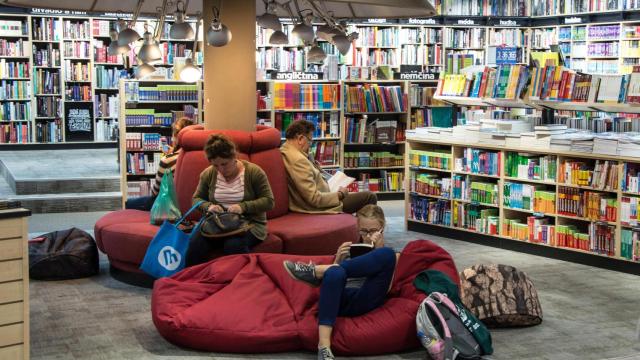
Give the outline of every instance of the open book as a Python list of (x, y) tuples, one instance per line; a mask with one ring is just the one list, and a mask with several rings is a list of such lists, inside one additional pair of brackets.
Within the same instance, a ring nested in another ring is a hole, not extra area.
[(331, 176), (327, 181), (331, 192), (336, 192), (341, 187), (346, 187), (352, 183), (356, 179), (348, 176), (341, 171), (336, 171), (336, 173)]
[(374, 249), (374, 245), (373, 244), (365, 243), (356, 243), (350, 245), (350, 257), (353, 258), (363, 255), (373, 250)]

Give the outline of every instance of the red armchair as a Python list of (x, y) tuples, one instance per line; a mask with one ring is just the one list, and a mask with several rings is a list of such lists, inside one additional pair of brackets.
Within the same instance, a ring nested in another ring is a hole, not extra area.
[[(196, 189), (200, 174), (209, 164), (203, 152), (204, 145), (211, 134), (224, 133), (238, 146), (239, 158), (248, 160), (260, 166), (267, 174), (275, 199), (275, 207), (267, 213), (269, 236), (253, 250), (265, 253), (283, 253), (303, 255), (326, 255), (333, 254), (341, 243), (357, 239), (356, 219), (350, 214), (324, 215), (289, 213), (288, 205), (287, 174), (279, 151), (280, 141), (280, 132), (274, 128), (259, 126), (256, 132), (247, 132), (231, 130), (203, 130), (201, 126), (192, 126), (183, 130), (179, 135), (183, 151), (178, 160), (175, 172), (175, 185), (180, 207), (183, 212), (190, 208), (192, 195)], [(141, 285), (150, 285), (150, 279), (143, 276), (139, 268), (149, 243), (157, 231), (158, 227), (150, 224), (149, 212), (134, 210), (119, 210), (107, 214), (95, 223), (95, 236), (99, 249), (107, 255), (111, 265), (112, 275), (120, 280)], [(212, 254), (213, 259), (222, 254)]]

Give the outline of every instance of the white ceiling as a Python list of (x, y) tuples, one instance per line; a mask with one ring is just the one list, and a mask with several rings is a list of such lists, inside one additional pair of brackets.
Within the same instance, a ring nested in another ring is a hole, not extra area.
[[(328, 0), (324, 1), (310, 0), (316, 3), (323, 2), (328, 10), (333, 11), (335, 17), (344, 18), (392, 18), (427, 17), (435, 14), (429, 0)], [(92, 12), (120, 12), (129, 13), (133, 12), (138, 0), (55, 0), (0, 0), (0, 4), (13, 6), (50, 9), (73, 10)], [(155, 14), (156, 8), (162, 5), (162, 0), (145, 0), (142, 7), (142, 13)], [(202, 10), (203, 0), (190, 0), (187, 11), (191, 14)], [(257, 15), (264, 13), (264, 1), (256, 0), (256, 11)], [(301, 9), (308, 8), (307, 0), (298, 0)], [(291, 0), (276, 0), (283, 4)], [(288, 18), (288, 14), (278, 14), (280, 16)], [(220, 0), (214, 0), (216, 5)], [(226, 0), (230, 1), (240, 1), (238, 0)]]

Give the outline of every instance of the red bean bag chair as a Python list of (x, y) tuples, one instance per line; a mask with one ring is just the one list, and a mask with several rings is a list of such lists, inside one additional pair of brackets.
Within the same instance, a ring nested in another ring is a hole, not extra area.
[[(188, 268), (170, 278), (162, 278), (155, 282), (152, 297), (152, 319), (160, 334), (169, 341), (183, 347), (216, 352), (247, 353), (281, 352), (304, 349), (316, 351), (318, 339), (317, 328), (317, 306), (319, 290), (289, 277), (282, 265), (283, 260), (288, 259), (324, 264), (333, 262), (333, 256), (300, 256), (281, 254), (247, 254), (223, 257), (201, 265)], [(439, 270), (446, 274), (457, 284), (460, 278), (450, 254), (429, 240), (416, 240), (406, 246), (399, 259), (391, 290), (384, 305), (362, 316), (350, 318), (339, 316), (333, 332), (332, 347), (335, 353), (345, 355), (372, 355), (396, 352), (418, 347), (415, 324), (416, 311), (425, 295), (415, 289), (412, 283), (417, 274), (428, 269)]]

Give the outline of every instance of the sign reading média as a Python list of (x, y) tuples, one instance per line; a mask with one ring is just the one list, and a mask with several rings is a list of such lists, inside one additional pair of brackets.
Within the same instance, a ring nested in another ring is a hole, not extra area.
[(279, 72), (275, 71), (271, 73), (271, 79), (274, 80), (323, 80), (323, 72)]
[(78, 141), (94, 141), (93, 109), (93, 103), (89, 102), (65, 102), (65, 140), (69, 142)]

